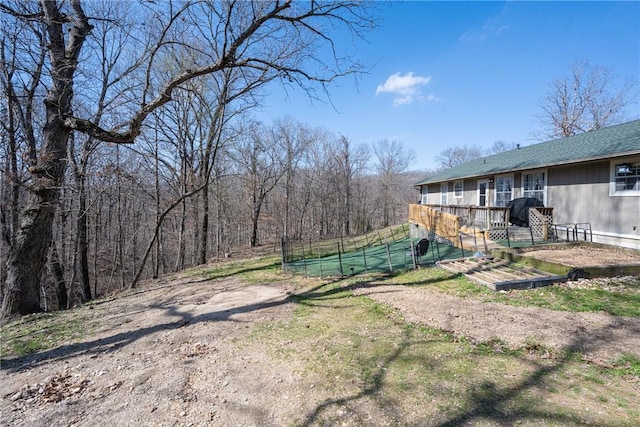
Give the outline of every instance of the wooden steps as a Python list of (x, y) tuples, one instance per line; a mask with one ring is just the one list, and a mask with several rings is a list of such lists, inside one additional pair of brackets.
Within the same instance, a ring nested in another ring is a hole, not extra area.
[(495, 291), (517, 289), (530, 289), (549, 285), (558, 282), (564, 282), (567, 280), (566, 276), (557, 276), (538, 270), (525, 267), (515, 266), (508, 261), (489, 257), (475, 257), (477, 258), (440, 261), (439, 266), (449, 271), (456, 273), (462, 273), (468, 278), (476, 283), (484, 285)]

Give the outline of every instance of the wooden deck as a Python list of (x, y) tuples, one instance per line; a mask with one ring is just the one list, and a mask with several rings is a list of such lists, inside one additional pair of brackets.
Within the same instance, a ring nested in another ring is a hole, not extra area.
[(409, 204), (409, 221), (419, 226), (451, 241), (457, 246), (473, 250), (483, 250), (493, 246), (492, 240), (527, 240), (531, 239), (540, 240), (547, 240), (551, 237), (554, 230), (553, 225), (553, 208), (537, 207), (530, 209), (530, 227), (517, 227), (510, 224), (509, 219), (509, 209), (505, 207), (489, 207), (450, 205), (425, 205)]

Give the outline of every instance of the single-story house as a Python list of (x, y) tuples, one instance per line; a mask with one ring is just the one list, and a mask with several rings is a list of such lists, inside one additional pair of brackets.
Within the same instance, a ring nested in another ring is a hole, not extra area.
[(592, 241), (640, 249), (640, 119), (625, 123), (568, 137), (531, 145), (473, 160), (463, 164), (437, 173), (414, 185), (420, 192), (422, 205), (449, 206), (456, 205), (497, 207), (506, 206), (508, 202), (516, 198), (526, 197), (539, 199), (545, 207), (553, 207), (553, 224), (585, 223), (591, 227)]

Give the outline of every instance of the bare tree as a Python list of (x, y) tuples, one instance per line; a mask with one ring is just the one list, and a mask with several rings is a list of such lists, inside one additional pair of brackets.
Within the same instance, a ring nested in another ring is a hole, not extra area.
[(270, 129), (260, 123), (250, 123), (248, 127), (234, 143), (232, 156), (238, 165), (238, 175), (244, 178), (245, 182), (244, 188), (246, 189), (252, 227), (250, 244), (253, 248), (258, 245), (258, 224), (267, 197), (274, 189), (286, 172), (288, 156), (286, 146), (281, 139), (277, 138), (273, 128)]
[(370, 152), (368, 146), (364, 145), (354, 145), (349, 138), (341, 134), (338, 139), (328, 147), (331, 162), (330, 166), (333, 172), (332, 181), (337, 209), (337, 216), (339, 223), (340, 232), (345, 235), (351, 234), (352, 230), (352, 225), (354, 185), (356, 178), (360, 176), (365, 172), (370, 156)]
[(387, 226), (395, 222), (396, 210), (398, 204), (406, 205), (406, 200), (396, 197), (404, 193), (400, 185), (407, 184), (400, 179), (403, 173), (406, 172), (415, 156), (413, 150), (405, 148), (402, 143), (394, 140), (382, 140), (373, 144), (373, 152), (376, 159), (374, 167), (379, 179), (380, 190), (378, 194), (379, 198), (377, 203), (382, 209), (382, 226)]
[[(111, 118), (120, 106), (119, 99), (123, 92), (120, 82), (134, 72), (139, 64), (135, 61), (122, 64), (121, 57), (127, 54), (125, 48), (126, 42), (130, 35), (124, 25), (114, 25), (113, 22), (123, 23), (127, 14), (131, 13), (130, 5), (123, 5), (113, 1), (105, 1), (95, 4), (96, 12), (103, 16), (109, 16), (111, 20), (98, 20), (89, 37), (97, 40), (89, 45), (90, 53), (99, 63), (98, 76), (83, 76), (82, 79), (89, 79), (93, 82), (98, 82), (94, 89), (75, 98), (76, 110), (90, 108), (85, 113), (94, 123), (101, 124), (104, 117)], [(89, 225), (88, 210), (89, 206), (87, 182), (92, 160), (101, 141), (87, 134), (72, 134), (68, 146), (68, 158), (72, 173), (75, 193), (77, 196), (76, 231), (72, 275), (69, 286), (74, 287), (77, 275), (79, 283), (81, 301), (85, 302), (92, 298), (89, 268), (89, 252), (88, 229)], [(115, 43), (105, 43), (110, 39)], [(89, 111), (93, 107), (96, 111)]]
[(484, 152), (482, 148), (475, 145), (469, 146), (466, 145), (462, 146), (456, 146), (448, 148), (444, 150), (433, 159), (439, 164), (441, 168), (446, 169), (455, 167), (474, 159), (482, 157)]
[(284, 236), (291, 236), (291, 210), (296, 194), (295, 180), (300, 164), (303, 160), (303, 154), (311, 142), (312, 135), (311, 131), (306, 128), (291, 117), (288, 117), (274, 121), (274, 137), (278, 140), (280, 145), (284, 148), (286, 155), (285, 165), (284, 190), (284, 211), (282, 223), (282, 232)]
[(487, 152), (487, 154), (496, 154), (512, 150), (519, 148), (519, 144), (515, 142), (508, 142), (501, 140), (496, 140), (492, 145)]
[[(40, 311), (40, 281), (52, 235), (53, 220), (67, 163), (65, 159), (71, 132), (80, 132), (98, 140), (121, 144), (133, 143), (143, 130), (142, 125), (151, 114), (171, 101), (173, 92), (187, 81), (233, 68), (252, 76), (261, 75), (300, 86), (313, 96), (317, 88), (325, 91), (333, 79), (358, 71), (359, 66), (350, 59), (335, 54), (330, 63), (324, 62), (314, 53), (321, 43), (328, 43), (333, 52), (337, 52), (329, 31), (341, 24), (356, 35), (372, 23), (365, 15), (367, 4), (354, 1), (330, 2), (185, 2), (176, 7), (173, 3), (157, 6), (152, 3), (140, 4), (141, 13), (148, 12), (141, 21), (147, 26), (143, 32), (141, 24), (132, 25), (131, 51), (143, 47), (139, 63), (144, 63), (137, 82), (132, 80), (128, 91), (120, 98), (127, 102), (120, 111), (121, 116), (130, 111), (129, 120), (99, 124), (90, 116), (82, 116), (82, 111), (74, 109), (74, 94), (79, 71), (94, 76), (95, 62), (81, 55), (93, 27), (92, 20), (109, 19), (104, 16), (87, 15), (83, 0), (63, 2), (41, 0), (37, 2), (18, 2), (0, 5), (0, 10), (14, 26), (24, 25), (31, 26), (33, 34), (42, 34), (40, 45), (46, 52), (46, 77), (38, 81), (46, 88), (45, 113), (41, 127), (41, 140), (33, 154), (30, 180), (32, 189), (28, 203), (22, 213), (22, 221), (8, 256), (2, 317), (18, 312), (23, 314)], [(153, 71), (164, 65), (178, 54), (191, 56), (192, 61), (183, 65), (179, 63), (163, 77)], [(205, 38), (213, 45), (204, 51), (194, 41)], [(153, 43), (146, 43), (146, 36), (153, 39)]]
[(540, 112), (538, 117), (542, 128), (542, 137), (549, 138), (557, 138), (570, 136), (612, 125), (625, 120), (626, 108), (633, 104), (638, 102), (638, 85), (636, 80), (629, 78), (620, 81), (616, 79), (611, 70), (605, 67), (593, 65), (586, 61), (581, 61), (571, 64), (568, 75), (554, 79), (551, 83), (545, 95), (540, 102)]

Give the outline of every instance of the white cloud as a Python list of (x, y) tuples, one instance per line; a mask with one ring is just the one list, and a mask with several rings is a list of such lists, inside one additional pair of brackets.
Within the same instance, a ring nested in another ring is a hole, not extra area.
[(395, 106), (409, 104), (417, 100), (438, 100), (432, 94), (425, 98), (421, 91), (421, 87), (427, 85), (431, 81), (431, 77), (426, 77), (416, 76), (412, 71), (405, 74), (396, 73), (388, 77), (385, 82), (377, 87), (376, 91), (376, 95), (383, 93), (390, 93), (395, 95), (393, 102)]
[(494, 36), (501, 36), (510, 30), (510, 26), (506, 25), (499, 26), (498, 19), (488, 19), (481, 28), (474, 27), (462, 34), (459, 39), (464, 42), (482, 42)]
[(507, 27), (506, 25), (497, 29), (496, 32), (497, 35), (501, 35), (502, 33), (506, 32), (510, 29), (508, 25)]

